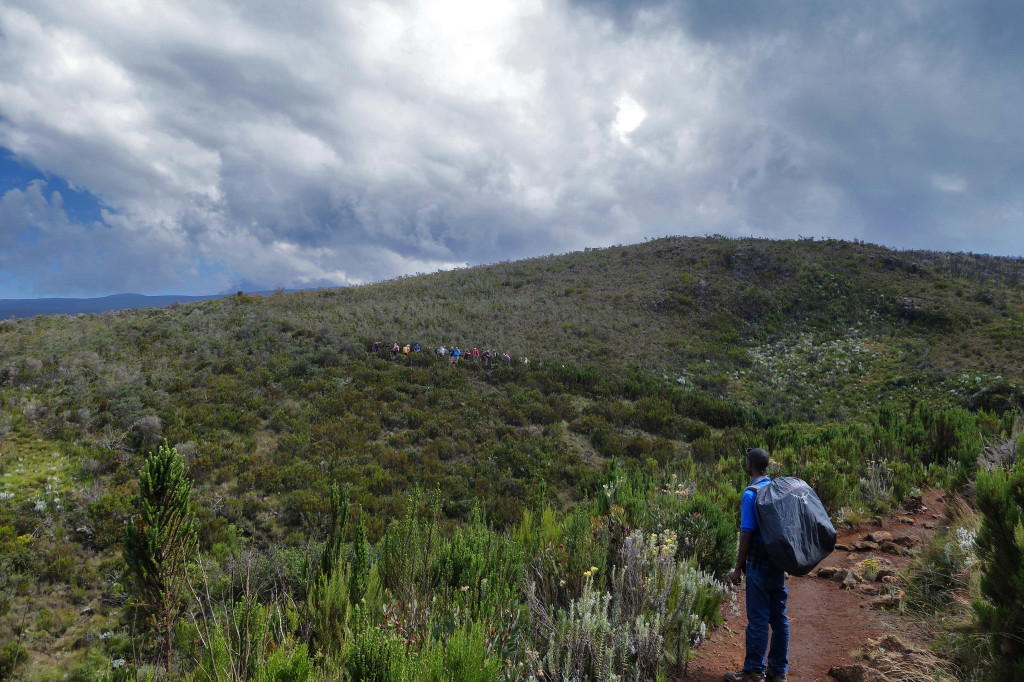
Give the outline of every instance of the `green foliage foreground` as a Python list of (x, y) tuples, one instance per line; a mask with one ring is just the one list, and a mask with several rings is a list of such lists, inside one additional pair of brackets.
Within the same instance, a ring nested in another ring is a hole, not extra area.
[[(533, 674), (608, 680), (627, 669), (652, 680), (683, 665), (692, 645), (714, 621), (722, 576), (734, 558), (738, 499), (745, 482), (737, 458), (750, 445), (770, 447), (777, 471), (810, 480), (836, 521), (889, 511), (927, 485), (971, 491), (983, 445), (1010, 437), (1024, 399), (1024, 268), (1019, 261), (957, 254), (895, 252), (861, 243), (677, 238), (336, 290), (228, 298), (166, 309), (0, 322), (0, 672), (34, 678), (86, 679), (152, 665), (160, 654), (130, 607), (141, 595), (125, 527), (149, 533), (159, 521), (138, 514), (150, 487), (135, 475), (162, 441), (188, 466), (199, 560), (189, 565), (182, 616), (173, 628), (172, 674), (207, 679), (401, 678), (512, 679)], [(529, 364), (450, 363), (426, 351), (406, 357), (368, 352), (374, 340), (487, 347), (532, 359)]]
[[(209, 587), (209, 574), (192, 605), (192, 626), (179, 628), (183, 662), (196, 661), (191, 674), (196, 680), (251, 679), (297, 680), (327, 678), (340, 669), (350, 680), (533, 680), (542, 672), (553, 679), (582, 680), (651, 679), (686, 664), (691, 649), (716, 623), (726, 587), (685, 555), (673, 530), (632, 528), (622, 508), (612, 503), (609, 514), (597, 517), (598, 503), (583, 504), (567, 515), (548, 509), (529, 515), (512, 532), (500, 533), (489, 527), (479, 509), (473, 509), (467, 524), (446, 533), (439, 524), (437, 505), (415, 493), (409, 499), (403, 519), (393, 521), (376, 547), (369, 547), (357, 513), (353, 541), (340, 547), (331, 562), (308, 563), (308, 598), (300, 604), (289, 594), (247, 581), (241, 593), (216, 597)], [(675, 495), (655, 493), (649, 519), (664, 516)], [(335, 504), (335, 521), (343, 526), (344, 505)], [(246, 555), (244, 572), (252, 576), (252, 555)]]
[[(540, 677), (568, 680), (656, 680), (683, 670), (693, 648), (719, 620), (719, 608), (728, 591), (721, 580), (736, 552), (735, 509), (743, 479), (713, 484), (708, 476), (693, 480), (618, 466), (614, 459), (603, 475), (597, 497), (562, 512), (548, 507), (526, 512), (520, 522), (507, 529), (492, 528), (480, 506), (473, 506), (464, 525), (449, 526), (443, 517), (440, 490), (425, 496), (414, 490), (407, 499), (402, 516), (391, 521), (375, 546), (367, 539), (365, 511), (350, 505), (333, 485), (326, 541), (308, 549), (298, 575), (279, 554), (261, 556), (238, 545), (220, 558), (231, 572), (201, 559), (188, 602), (191, 623), (178, 627), (179, 669), (197, 679), (331, 679), (334, 670), (353, 680), (525, 680)], [(860, 472), (859, 497), (894, 505), (893, 490), (909, 491), (932, 480), (952, 486), (973, 476), (978, 461), (962, 454), (991, 420), (955, 412), (936, 415), (918, 408), (907, 417), (885, 408), (875, 427), (772, 427), (763, 436), (774, 443), (780, 459), (773, 464), (815, 472), (818, 487), (838, 490), (832, 504), (851, 503), (856, 497), (846, 478)], [(735, 480), (739, 457), (719, 461), (719, 472)], [(986, 500), (992, 478), (980, 477), (979, 500)], [(938, 454), (923, 466), (924, 451)], [(801, 459), (810, 448), (819, 458)], [(879, 466), (880, 448), (890, 457)], [(174, 452), (162, 450), (150, 463)], [(845, 465), (816, 467), (821, 461)], [(997, 428), (1016, 426), (1008, 419)]]
[(1010, 472), (981, 473), (978, 478), (977, 505), (984, 517), (976, 539), (978, 551), (983, 563), (983, 575), (981, 581), (981, 592), (984, 598), (974, 601), (983, 631), (990, 633), (991, 652), (994, 663), (991, 680), (1024, 679), (1024, 461), (1019, 460)]

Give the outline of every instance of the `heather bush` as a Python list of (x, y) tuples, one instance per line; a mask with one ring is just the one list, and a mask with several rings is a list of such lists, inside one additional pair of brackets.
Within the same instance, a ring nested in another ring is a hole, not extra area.
[(530, 610), (532, 634), (537, 650), (536, 665), (546, 678), (569, 680), (656, 679), (665, 661), (674, 666), (682, 666), (688, 658), (691, 645), (703, 637), (709, 625), (713, 624), (725, 587), (676, 558), (676, 536), (670, 530), (657, 535), (635, 530), (625, 538), (606, 591), (595, 588), (595, 568), (588, 569), (580, 595), (565, 608), (544, 602), (532, 581), (527, 584), (527, 600)]
[(352, 646), (345, 659), (345, 669), (349, 679), (353, 682), (391, 682), (402, 679), (405, 666), (404, 646), (400, 640), (376, 626), (370, 626), (355, 635)]
[(314, 678), (313, 661), (310, 657), (305, 643), (289, 643), (274, 650), (268, 657), (264, 665), (257, 670), (253, 678), (254, 682), (306, 682)]
[(524, 556), (520, 547), (506, 541), (487, 527), (482, 512), (475, 506), (466, 525), (458, 529), (449, 537), (440, 542), (430, 564), (431, 582), (436, 593), (449, 599), (458, 592), (462, 592), (475, 602), (486, 602), (488, 598), (505, 597), (497, 601), (503, 606), (518, 592), (524, 569)]
[(322, 574), (316, 577), (310, 585), (303, 616), (312, 651), (329, 657), (342, 655), (346, 650), (351, 634), (350, 621), (354, 606), (350, 599), (348, 565), (343, 563), (328, 575)]
[(410, 602), (417, 597), (426, 598), (429, 594), (429, 565), (437, 546), (442, 539), (438, 525), (440, 495), (435, 496), (433, 505), (427, 505), (417, 487), (407, 498), (403, 518), (391, 521), (376, 548), (380, 578), (383, 586), (403, 602)]
[(795, 472), (796, 476), (803, 479), (812, 487), (825, 509), (832, 518), (837, 518), (841, 508), (850, 504), (851, 498), (851, 483), (847, 474), (840, 470), (830, 461), (813, 459), (807, 462)]
[(405, 666), (405, 678), (408, 682), (456, 680), (470, 682), (496, 682), (501, 679), (515, 679), (516, 666), (514, 660), (502, 658), (500, 649), (495, 647), (496, 642), (488, 637), (488, 628), (486, 622), (478, 620), (454, 628), (442, 642), (431, 638), (417, 657), (410, 656)]
[(691, 487), (676, 483), (674, 478), (655, 499), (651, 507), (650, 518), (654, 527), (673, 529), (677, 537), (676, 559), (685, 560), (723, 581), (734, 563), (737, 544), (735, 510), (728, 511), (703, 493), (694, 491)]
[[(290, 671), (304, 669), (303, 657), (306, 653), (305, 644), (299, 652), (293, 642), (285, 641), (286, 633), (292, 629), (287, 608), (281, 604), (262, 605), (251, 592), (242, 601), (219, 605), (206, 599), (204, 613), (194, 617), (189, 634), (199, 645), (194, 653), (199, 661), (192, 676), (198, 682), (226, 679), (255, 679), (262, 673), (266, 676), (268, 663), (272, 660), (274, 669), (286, 678)], [(261, 679), (275, 680), (280, 679), (272, 676)]]

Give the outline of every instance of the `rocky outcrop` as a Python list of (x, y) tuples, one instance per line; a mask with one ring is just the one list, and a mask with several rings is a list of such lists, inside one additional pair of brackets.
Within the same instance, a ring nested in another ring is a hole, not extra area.
[(892, 679), (932, 679), (942, 668), (942, 661), (931, 653), (908, 645), (897, 636), (889, 635), (879, 639), (869, 639), (857, 654), (864, 662), (832, 667), (828, 673), (839, 682), (886, 682)]
[(854, 541), (850, 543), (838, 543), (835, 547), (835, 551), (860, 552), (879, 552), (899, 555), (906, 554), (908, 549), (915, 547), (919, 542), (918, 538), (912, 535), (898, 535), (888, 531), (875, 531), (865, 535), (863, 539)]
[(829, 674), (839, 682), (889, 682), (889, 678), (879, 671), (864, 664), (850, 664), (852, 665), (835, 666), (829, 670)]
[(866, 595), (876, 597), (869, 603), (874, 608), (892, 609), (898, 607), (905, 597), (905, 593), (898, 589), (899, 581), (896, 568), (887, 562), (870, 558), (862, 561), (850, 568), (827, 566), (819, 568), (816, 573), (817, 577), (831, 580), (839, 584), (843, 589), (854, 590)]

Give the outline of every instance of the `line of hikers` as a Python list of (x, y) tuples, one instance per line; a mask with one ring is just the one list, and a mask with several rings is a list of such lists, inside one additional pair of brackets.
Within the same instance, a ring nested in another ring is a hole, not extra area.
[[(500, 363), (504, 365), (511, 365), (513, 361), (512, 355), (493, 350), (473, 348), (472, 350), (463, 350), (456, 346), (448, 348), (443, 344), (434, 351), (441, 357), (447, 357), (449, 364), (456, 364), (465, 358), (488, 365)], [(401, 356), (408, 356), (412, 353), (419, 353), (422, 349), (419, 343), (411, 344), (407, 343), (403, 346), (396, 341), (390, 348), (392, 358), (396, 359)], [(369, 352), (385, 356), (389, 349), (380, 341), (374, 341)], [(531, 362), (525, 356), (517, 359), (519, 363), (527, 365)]]

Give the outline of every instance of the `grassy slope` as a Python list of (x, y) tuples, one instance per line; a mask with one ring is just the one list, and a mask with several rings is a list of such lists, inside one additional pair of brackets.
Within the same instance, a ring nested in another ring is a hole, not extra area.
[[(928, 253), (899, 253), (868, 245), (834, 242), (741, 240), (674, 238), (641, 244), (405, 278), (363, 287), (272, 296), (232, 308), (232, 301), (192, 304), (173, 310), (126, 312), (123, 317), (41, 318), (3, 327), (4, 358), (16, 364), (32, 357), (43, 362), (70, 352), (87, 365), (90, 351), (149, 373), (158, 384), (166, 367), (185, 373), (231, 354), (240, 343), (256, 361), (296, 349), (355, 350), (373, 339), (485, 346), (526, 356), (615, 369), (634, 364), (673, 376), (692, 375), (706, 388), (723, 395), (755, 391), (758, 380), (730, 380), (734, 371), (757, 366), (766, 348), (803, 341), (846, 340), (856, 335), (895, 357), (884, 369), (933, 383), (960, 372), (1021, 377), (1024, 361), (1014, 347), (1024, 338), (1024, 262)], [(868, 372), (860, 385), (884, 378)], [(861, 387), (844, 385), (836, 391), (858, 393)]]
[[(784, 242), (678, 238), (622, 247), (402, 279), (368, 287), (335, 291), (320, 308), (336, 308), (336, 328), (355, 337), (411, 338), (487, 344), (525, 354), (575, 360), (579, 364), (621, 365), (626, 361), (668, 372), (690, 371), (706, 376), (700, 365), (710, 359), (718, 370), (747, 365), (750, 346), (789, 339), (808, 331), (822, 338), (843, 338), (850, 327), (865, 328), (862, 333), (907, 341), (906, 370), (942, 375), (959, 370), (1021, 374), (1022, 359), (1012, 346), (1022, 338), (1021, 324), (1024, 311), (1024, 262), (918, 253), (903, 254), (868, 245), (839, 242)], [(995, 265), (1008, 267), (1013, 287), (995, 281)], [(304, 303), (318, 294), (305, 293), (298, 299)]]
[[(1024, 383), (1024, 261), (961, 255), (895, 252), (861, 243), (674, 238), (649, 243), (406, 278), (357, 288), (231, 299), (113, 315), (38, 318), (0, 325), (0, 441), (3, 526), (35, 543), (24, 565), (47, 576), (40, 592), (8, 584), (15, 608), (5, 620), (8, 638), (22, 612), (52, 603), (52, 620), (68, 624), (40, 648), (68, 647), (88, 627), (71, 617), (86, 604), (96, 609), (92, 622), (119, 600), (112, 560), (142, 454), (165, 436), (185, 454), (197, 480), (205, 547), (231, 540), (230, 522), (257, 537), (297, 547), (320, 532), (329, 480), (346, 482), (371, 515), (371, 533), (400, 510), (404, 493), (413, 485), (440, 486), (448, 496), (448, 515), (464, 517), (469, 499), (483, 497), (493, 518), (510, 523), (525, 504), (560, 503), (592, 492), (609, 453), (619, 453), (644, 465), (679, 466), (688, 461), (696, 438), (708, 452), (730, 451), (744, 437), (713, 424), (715, 439), (702, 438), (694, 414), (664, 413), (638, 399), (666, 388), (727, 399), (784, 421), (871, 421), (881, 400), (904, 407), (917, 400), (941, 407), (965, 404), (984, 390), (1007, 396)], [(365, 348), (375, 340), (490, 347), (534, 360), (532, 365), (486, 372), (476, 365), (452, 368), (425, 354), (406, 364), (371, 358)], [(42, 495), (61, 496), (63, 506), (37, 510)], [(589, 374), (556, 371), (564, 362), (599, 370)], [(44, 480), (44, 465), (61, 467), (60, 481)], [(78, 573), (66, 564), (67, 555), (84, 560)]]

